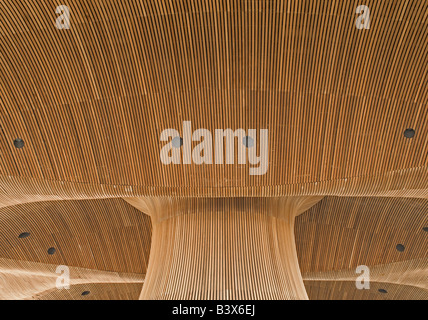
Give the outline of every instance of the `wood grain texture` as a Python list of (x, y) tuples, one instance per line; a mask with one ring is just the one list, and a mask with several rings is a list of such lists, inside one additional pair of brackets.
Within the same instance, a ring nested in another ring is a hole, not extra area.
[[(69, 290), (53, 290), (39, 295), (34, 299), (39, 300), (137, 300), (141, 292), (143, 283), (91, 283), (89, 284), (82, 284), (72, 285)], [(90, 295), (83, 296), (80, 294), (85, 291), (90, 291)]]
[[(9, 0), (0, 4), (3, 19), (1, 24), (0, 131), (2, 189), (7, 193), (30, 189), (30, 194), (39, 194), (41, 186), (52, 188), (53, 195), (62, 192), (64, 181), (78, 187), (78, 196), (96, 194), (122, 196), (172, 195), (193, 196), (275, 196), (312, 193), (335, 194), (371, 194), (377, 191), (389, 191), (399, 195), (406, 189), (416, 196), (427, 197), (428, 133), (428, 41), (426, 1), (372, 1), (371, 31), (355, 29), (355, 3), (351, 1), (108, 1), (70, 1), (71, 30), (56, 30), (55, 0), (24, 1), (23, 6)], [(180, 130), (183, 120), (192, 121), (193, 128), (269, 129), (269, 169), (265, 176), (248, 176), (248, 165), (163, 165), (159, 159), (161, 131), (167, 128)], [(405, 139), (402, 132), (409, 127), (417, 130), (414, 139)], [(18, 136), (26, 142), (24, 149), (16, 150), (12, 142)]]
[(148, 213), (153, 219), (153, 234), (149, 266), (140, 299), (224, 299), (228, 300), (243, 299), (308, 299), (300, 273), (294, 242), (294, 219), (297, 214), (319, 201), (322, 198), (304, 197), (293, 198), (246, 198), (140, 199), (151, 209)]
[[(428, 200), (420, 199), (348, 197), (326, 197), (307, 211), (296, 218), (295, 230), (296, 238), (296, 248), (300, 267), (307, 291), (310, 299), (426, 299), (428, 291), (428, 233), (422, 229), (428, 225)], [(371, 286), (371, 290), (357, 290), (355, 284), (361, 273), (356, 273), (356, 267), (362, 265), (369, 267)], [(399, 252), (396, 248), (397, 243), (404, 245), (404, 252)], [(387, 290), (388, 294), (380, 294), (377, 290), (383, 286)]]
[[(428, 292), (428, 259), (424, 256), (423, 258), (390, 263), (381, 265), (370, 265), (369, 269), (370, 283), (389, 284), (408, 286), (421, 289), (420, 292), (424, 291)], [(362, 273), (356, 273), (355, 267), (352, 271), (352, 269), (336, 271), (316, 272), (308, 272), (303, 274), (304, 281), (321, 281), (319, 282), (348, 281), (353, 282), (356, 288), (355, 284), (361, 274)]]
[[(2, 245), (0, 275), (1, 282), (0, 295), (1, 299), (38, 299), (48, 293), (44, 298), (61, 299), (80, 299), (79, 294), (55, 293), (55, 282), (58, 275), (54, 273), (58, 264), (76, 264), (70, 267), (72, 283), (98, 284), (110, 281), (118, 284), (118, 271), (133, 272), (130, 281), (144, 280), (146, 267), (135, 262), (144, 257), (147, 262), (150, 249), (152, 227), (149, 218), (133, 208), (121, 199), (106, 199), (104, 200), (60, 201), (26, 204), (0, 209)], [(427, 200), (383, 198), (351, 198), (327, 197), (319, 202), (300, 203), (294, 230), (299, 267), (307, 290), (308, 282), (319, 281), (325, 283), (346, 281), (354, 284), (358, 275), (355, 271), (356, 266), (362, 264), (369, 266), (372, 281), (380, 284), (416, 287), (427, 291), (428, 261), (427, 257), (428, 235), (422, 228), (427, 225)], [(119, 212), (122, 220), (143, 229), (136, 233), (132, 232), (125, 237), (117, 231), (120, 224), (116, 219)], [(145, 210), (174, 206), (174, 200), (154, 198), (146, 201)], [(59, 242), (57, 255), (51, 256), (45, 254), (54, 228), (57, 234), (71, 234), (55, 240)], [(348, 286), (341, 289), (343, 295), (349, 287), (348, 298), (369, 299), (371, 295), (354, 292), (354, 288)], [(84, 230), (91, 230), (85, 236), (91, 239), (90, 233), (97, 234), (97, 246), (90, 240), (91, 250), (84, 250)], [(331, 291), (320, 290), (318, 294), (308, 291), (309, 299), (328, 299)], [(421, 291), (410, 290), (405, 296), (409, 299), (419, 299)], [(177, 210), (159, 216), (167, 220), (184, 212)], [(94, 294), (89, 298), (96, 299), (101, 297), (115, 299), (126, 298), (115, 294), (98, 296)], [(395, 246), (400, 241), (407, 247), (402, 253), (396, 251)], [(20, 232), (31, 231), (30, 238), (17, 239)], [(192, 226), (208, 223), (201, 217), (192, 222)], [(259, 231), (263, 224), (269, 229), (267, 222), (261, 223), (260, 217), (255, 223)], [(219, 235), (226, 241), (229, 237), (226, 231)], [(244, 225), (255, 227), (249, 217)], [(207, 232), (216, 224), (207, 224)], [(376, 297), (390, 299), (389, 295)], [(314, 205), (309, 211), (307, 205)], [(141, 246), (144, 237), (147, 242)], [(123, 264), (125, 260), (133, 263)], [(119, 247), (127, 250), (115, 250)], [(133, 299), (139, 298), (139, 292)], [(249, 199), (243, 198), (242, 203)], [(213, 272), (220, 269), (212, 268)], [(203, 248), (202, 242), (198, 248)]]
[(82, 299), (81, 293), (87, 290), (91, 291), (91, 299), (118, 299), (133, 298), (130, 296), (122, 296), (130, 288), (139, 288), (137, 299), (141, 291), (145, 276), (144, 274), (112, 272), (68, 266), (70, 278), (69, 289), (62, 289), (57, 287), (57, 280), (61, 272), (56, 273), (58, 265), (0, 258), (0, 299), (5, 300), (28, 299), (26, 300), (41, 299)]
[[(428, 300), (428, 291), (417, 287), (384, 283), (372, 283), (370, 290), (357, 290), (353, 281), (305, 281), (305, 285), (307, 289), (309, 298), (313, 300)], [(383, 289), (387, 291), (387, 293), (380, 293), (378, 289)]]
[[(151, 270), (142, 297), (229, 298), (394, 299), (426, 299), (427, 249), (427, 215), (428, 185), (428, 6), (426, 0), (369, 0), (371, 30), (356, 29), (356, 1), (333, 0), (329, 1), (163, 0), (70, 0), (71, 30), (58, 30), (55, 26), (57, 0), (2, 0), (0, 6), (0, 258), (9, 261), (0, 271), (1, 280), (7, 283), (0, 298), (80, 299), (78, 292), (90, 284), (93, 299), (135, 299), (142, 283), (75, 283), (69, 292), (58, 292), (44, 282), (46, 265), (64, 264), (98, 272), (121, 272), (145, 275), (150, 257)], [(183, 121), (190, 120), (194, 129), (269, 129), (269, 169), (264, 176), (248, 176), (249, 165), (163, 165), (160, 160), (160, 133), (167, 128), (180, 129)], [(294, 230), (291, 221), (270, 213), (282, 211), (266, 205), (271, 201), (286, 201), (294, 197), (326, 197), (296, 218)], [(356, 291), (353, 278), (356, 265), (367, 264), (373, 272), (374, 291)], [(242, 261), (215, 268), (206, 248), (233, 234), (240, 241), (213, 253), (221, 262), (238, 256)], [(190, 264), (186, 278), (179, 278), (180, 263), (189, 263), (197, 258), (210, 266), (210, 278), (203, 278), (197, 264)], [(274, 238), (295, 242), (297, 246), (274, 247)], [(232, 284), (234, 266), (247, 275)], [(415, 137), (407, 140), (402, 134), (407, 127), (415, 129)], [(6, 266), (13, 263), (30, 263), (28, 277), (20, 266)], [(12, 141), (19, 137), (25, 141), (24, 149), (16, 149)], [(388, 295), (377, 294), (376, 284), (388, 287)], [(205, 242), (196, 231), (205, 230), (213, 236)], [(18, 240), (18, 233), (30, 230), (32, 237)], [(58, 253), (49, 257), (45, 250), (54, 245)], [(393, 247), (400, 242), (407, 248), (401, 254)], [(174, 285), (181, 282), (187, 285), (181, 291)], [(246, 256), (259, 247), (260, 255)], [(160, 253), (175, 249), (170, 257)], [(185, 209), (173, 204), (189, 203)], [(249, 252), (246, 243), (256, 243)], [(191, 248), (200, 254), (191, 256)], [(243, 228), (254, 230), (249, 235)]]
[[(149, 258), (152, 228), (150, 218), (127, 204), (123, 199), (106, 199), (102, 200), (60, 201), (28, 203), (4, 208), (0, 208), (0, 258), (29, 261), (58, 265), (64, 265), (115, 272), (146, 273)], [(30, 237), (23, 239), (17, 238), (22, 232), (30, 232)], [(48, 255), (47, 251), (51, 247), (56, 248), (57, 252), (53, 255)]]
[[(428, 276), (428, 233), (422, 229), (428, 225), (428, 201), (423, 199), (367, 198), (363, 197), (353, 198), (343, 197), (326, 197), (306, 212), (296, 218), (296, 244), (302, 274), (326, 271), (354, 270), (359, 265), (375, 266), (404, 261), (424, 259), (426, 264), (423, 268)], [(405, 248), (404, 252), (399, 252), (395, 249), (397, 244), (403, 244)]]

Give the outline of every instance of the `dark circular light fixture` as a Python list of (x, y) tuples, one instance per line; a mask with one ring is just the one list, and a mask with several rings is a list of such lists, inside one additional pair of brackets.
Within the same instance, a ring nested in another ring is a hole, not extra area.
[(378, 292), (385, 294), (387, 293), (387, 290), (383, 289), (378, 289)]
[(426, 232), (428, 232), (428, 227), (424, 227), (422, 230)]
[(172, 146), (175, 148), (180, 148), (183, 144), (183, 138), (179, 137), (174, 137), (172, 140)]
[(51, 255), (55, 254), (56, 250), (54, 247), (50, 247), (52, 248), (49, 248), (47, 252), (48, 252), (49, 255)]
[(24, 141), (20, 138), (16, 138), (14, 141), (14, 146), (18, 149), (20, 149), (24, 147)]
[(405, 250), (405, 246), (401, 244), (397, 244), (396, 247), (397, 251), (402, 252)]
[(20, 239), (28, 238), (30, 235), (30, 233), (28, 232), (24, 232), (22, 233), (17, 237)]
[(243, 143), (245, 147), (250, 148), (254, 146), (254, 142), (253, 138), (249, 137), (250, 136), (245, 136), (243, 139)]
[(89, 295), (90, 293), (90, 291), (84, 291), (80, 294), (83, 296)]
[(413, 138), (415, 135), (415, 130), (411, 128), (407, 128), (404, 132), (404, 136), (409, 139)]
[(18, 238), (22, 239), (25, 238), (29, 237), (30, 235), (30, 233), (26, 232), (22, 232), (24, 233), (19, 234)]

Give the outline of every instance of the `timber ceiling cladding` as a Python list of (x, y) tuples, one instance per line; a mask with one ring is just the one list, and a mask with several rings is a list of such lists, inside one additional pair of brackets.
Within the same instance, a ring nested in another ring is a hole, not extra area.
[[(238, 197), (325, 196), (320, 202), (295, 218), (294, 231), (300, 269), (309, 299), (428, 299), (428, 222), (428, 1), (356, 1), (352, 0), (298, 1), (120, 1), (2, 0), (0, 8), (0, 299), (138, 299), (147, 273), (153, 226), (149, 218), (120, 197)], [(249, 176), (249, 165), (163, 165), (160, 159), (160, 132), (172, 127), (182, 134), (183, 121), (190, 121), (194, 129), (269, 129), (269, 165), (266, 175)], [(58, 291), (55, 287), (56, 265), (69, 265), (72, 278), (70, 291)], [(373, 281), (370, 290), (355, 289), (355, 267), (369, 265)], [(355, 9), (360, 3), (370, 7), (370, 30), (360, 30), (355, 27)], [(70, 30), (57, 30), (55, 8), (63, 3), (70, 7)], [(409, 139), (403, 132), (411, 127), (416, 134)], [(48, 254), (48, 248), (56, 248), (55, 254)], [(405, 251), (397, 250), (400, 243)]]
[[(136, 209), (119, 199), (55, 201), (24, 204), (0, 209), (0, 275), (5, 285), (1, 287), (0, 298), (71, 299), (135, 299), (139, 297), (146, 272), (150, 249), (151, 225), (147, 215), (139, 214)], [(297, 218), (295, 228), (297, 254), (303, 279), (310, 299), (428, 299), (428, 233), (422, 229), (428, 225), (428, 201), (423, 199), (327, 197)], [(369, 265), (373, 283), (370, 290), (355, 290), (355, 267), (359, 265)], [(72, 281), (70, 291), (56, 290), (55, 285), (56, 275), (55, 270), (57, 265), (69, 265)], [(52, 256), (47, 254), (47, 247), (55, 246), (59, 251)], [(405, 251), (401, 253), (395, 249), (397, 243), (405, 244)], [(24, 231), (31, 235), (24, 239), (17, 238)], [(387, 289), (388, 294), (380, 294), (377, 289)], [(81, 296), (82, 292), (89, 290), (91, 295)], [(113, 283), (110, 288), (106, 283)]]
[[(3, 183), (8, 187), (20, 188), (13, 183), (30, 183), (36, 180), (51, 185), (56, 181), (79, 183), (79, 193), (86, 194), (85, 185), (109, 185), (105, 193), (114, 194), (113, 185), (130, 186), (139, 194), (176, 192), (183, 194), (226, 195), (230, 192), (241, 194), (282, 194), (302, 192), (290, 186), (304, 184), (311, 193), (336, 192), (335, 185), (347, 177), (349, 185), (366, 177), (375, 178), (380, 190), (395, 189), (396, 185), (406, 183), (411, 190), (427, 179), (428, 151), (428, 70), (427, 1), (371, 1), (371, 30), (358, 30), (355, 26), (355, 1), (223, 1), (71, 1), (71, 30), (56, 30), (55, 23), (57, 1), (28, 1), (25, 5), (5, 0), (2, 5), (1, 139), (2, 155), (1, 175), (13, 177)], [(161, 131), (167, 128), (181, 129), (183, 120), (191, 120), (193, 129), (206, 128), (213, 132), (217, 128), (269, 128), (269, 169), (265, 176), (248, 176), (248, 165), (230, 166), (164, 166), (159, 159)], [(414, 128), (417, 132), (413, 139), (403, 138), (405, 128)], [(25, 149), (14, 149), (13, 140), (18, 137), (25, 141)], [(389, 182), (393, 174), (401, 175), (399, 181)], [(414, 168), (425, 168), (415, 176), (411, 175)], [(347, 186), (343, 192), (354, 194)]]

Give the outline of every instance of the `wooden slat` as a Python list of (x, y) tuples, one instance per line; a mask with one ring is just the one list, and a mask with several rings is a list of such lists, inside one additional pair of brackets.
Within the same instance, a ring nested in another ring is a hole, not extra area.
[[(355, 198), (327, 197), (306, 212), (296, 218), (296, 247), (302, 274), (331, 271), (351, 270), (355, 275), (355, 269), (358, 265), (377, 266), (403, 261), (411, 261), (417, 259), (425, 259), (425, 266), (421, 267), (427, 273), (428, 265), (428, 233), (422, 229), (428, 225), (428, 200), (418, 199), (372, 198)], [(399, 252), (395, 249), (397, 244), (402, 244), (406, 247), (404, 252)]]
[[(305, 283), (310, 299), (315, 300), (428, 300), (428, 291), (417, 287), (402, 285), (379, 283), (372, 283), (370, 290), (358, 290), (355, 286), (355, 282), (351, 281), (305, 281)], [(387, 293), (380, 293), (378, 289), (383, 289), (387, 291)]]
[[(108, 291), (112, 294), (109, 298), (116, 299), (120, 299), (117, 293), (122, 295), (121, 291), (131, 287), (139, 287), (138, 294), (134, 298), (138, 298), (145, 276), (144, 274), (114, 272), (86, 269), (78, 267), (68, 266), (69, 273), (70, 277), (69, 282), (70, 288), (57, 288), (57, 280), (61, 273), (56, 273), (58, 265), (0, 258), (0, 299), (4, 300), (19, 299), (58, 299), (62, 297), (70, 299), (80, 299), (82, 291), (93, 290), (90, 299), (108, 299), (104, 291)], [(75, 288), (86, 288), (79, 292)], [(103, 290), (98, 290), (98, 288), (103, 288)], [(125, 298), (132, 298), (128, 296)]]
[(220, 299), (231, 300), (254, 299), (308, 299), (305, 290), (300, 272), (294, 242), (294, 216), (318, 202), (321, 198), (315, 197), (273, 198), (246, 198), (141, 199), (149, 210), (148, 214), (153, 218), (153, 234), (150, 261), (140, 299)]
[[(55, 0), (2, 0), (0, 6), (0, 211), (0, 259), (47, 264), (62, 264), (105, 271), (144, 274), (147, 268), (152, 226), (148, 218), (119, 198), (138, 198), (177, 201), (233, 202), (242, 199), (268, 201), (277, 196), (284, 200), (294, 196), (328, 196), (296, 220), (296, 240), (300, 267), (304, 276), (309, 297), (314, 299), (349, 298), (378, 299), (376, 292), (355, 292), (348, 274), (360, 263), (380, 270), (376, 280), (388, 284), (392, 293), (389, 297), (426, 299), (426, 287), (421, 287), (422, 278), (415, 278), (412, 263), (421, 260), (420, 268), (426, 273), (427, 239), (422, 227), (427, 227), (428, 171), (428, 4), (426, 0), (369, 0), (371, 30), (358, 30), (355, 26), (355, 1), (333, 0), (329, 1), (139, 0), (70, 0), (71, 30), (56, 30)], [(160, 160), (160, 133), (167, 128), (175, 128), (182, 134), (181, 123), (190, 120), (194, 129), (269, 129), (269, 169), (264, 176), (249, 176), (249, 165), (163, 165)], [(243, 226), (251, 227), (266, 246), (270, 243), (269, 233), (259, 231), (265, 220), (248, 214), (240, 222), (227, 210), (215, 215), (226, 215), (229, 220), (203, 220), (205, 216), (173, 215), (168, 211), (163, 222), (152, 217), (154, 225), (163, 224), (162, 230), (174, 231), (177, 226), (217, 226), (224, 232), (210, 240), (228, 239)], [(93, 284), (94, 298), (135, 298), (138, 284), (113, 285)], [(272, 274), (266, 274), (261, 284), (272, 298), (306, 297), (306, 293), (283, 286), (283, 295), (273, 293)], [(79, 283), (68, 294), (49, 289), (37, 297), (52, 299), (78, 299)], [(167, 236), (168, 243), (154, 242), (158, 262), (164, 244), (169, 251), (175, 244)], [(243, 256), (246, 252), (226, 247), (219, 257)], [(174, 292), (173, 297), (185, 294), (174, 287), (160, 288), (152, 285), (152, 292)], [(266, 270), (242, 264), (255, 277), (261, 277)], [(199, 272), (192, 268), (193, 289), (200, 288)], [(402, 136), (405, 128), (415, 128), (416, 134), (412, 140)], [(209, 241), (191, 244), (202, 255)], [(189, 248), (182, 242), (174, 254), (183, 257)], [(395, 252), (393, 246), (396, 242), (404, 242), (406, 249), (403, 253)], [(12, 142), (19, 137), (25, 141), (24, 149), (16, 149)], [(17, 235), (31, 228), (32, 238), (17, 239)], [(46, 256), (48, 246), (56, 246), (59, 250), (55, 256)], [(234, 295), (245, 298), (257, 296), (257, 290)], [(251, 287), (250, 279), (240, 278), (241, 287)], [(220, 282), (203, 290), (226, 289)], [(408, 274), (400, 281), (392, 280), (400, 271)], [(287, 228), (288, 240), (295, 241)], [(207, 297), (193, 292), (199, 298)]]
[[(146, 273), (150, 253), (151, 235), (151, 225), (150, 218), (127, 204), (123, 199), (106, 199), (104, 200), (67, 201), (40, 202), (23, 204), (0, 209), (0, 258), (29, 261), (59, 265), (63, 265), (115, 272)], [(29, 232), (31, 236), (22, 240), (17, 237), (24, 232)], [(55, 247), (57, 251), (54, 255), (48, 255), (47, 250), (51, 247)]]
[[(7, 183), (2, 187), (8, 192), (23, 179), (35, 179), (36, 183), (70, 182), (77, 186), (127, 186), (135, 191), (134, 196), (175, 194), (188, 196), (285, 195), (318, 182), (318, 192), (333, 194), (345, 179), (364, 179), (385, 189), (390, 176), (421, 169), (422, 174), (409, 177), (405, 182), (423, 191), (423, 197), (427, 197), (428, 133), (428, 37), (426, 1), (371, 1), (371, 30), (355, 29), (355, 7), (352, 1), (295, 1), (283, 2), (261, 1), (126, 1), (70, 1), (71, 30), (56, 30), (54, 22), (55, 1), (26, 1), (20, 7), (13, 1), (2, 1), (1, 66), (0, 144), (2, 152), (0, 175)], [(183, 120), (191, 120), (194, 128), (269, 129), (269, 170), (265, 176), (248, 176), (248, 165), (163, 165), (160, 160), (160, 132), (168, 127), (180, 130)], [(17, 137), (23, 138), (27, 145), (21, 150), (14, 150), (13, 139)], [(413, 140), (404, 139), (403, 132), (410, 126), (417, 131)], [(369, 194), (374, 191), (365, 186), (361, 193)], [(119, 190), (103, 191), (119, 197)], [(397, 182), (388, 189), (399, 188)]]

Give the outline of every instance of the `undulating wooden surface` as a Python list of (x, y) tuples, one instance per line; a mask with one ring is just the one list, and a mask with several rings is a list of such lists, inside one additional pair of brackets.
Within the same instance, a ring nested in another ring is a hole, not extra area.
[[(90, 297), (83, 297), (76, 293), (56, 292), (56, 267), (62, 263), (70, 266), (71, 283), (97, 286), (101, 283), (141, 283), (145, 278), (148, 266), (135, 263), (138, 259), (147, 261), (150, 250), (152, 227), (149, 217), (133, 208), (122, 199), (107, 199), (103, 200), (61, 201), (31, 203), (0, 209), (1, 240), (0, 277), (2, 283), (0, 293), (1, 299), (62, 298), (79, 299), (128, 298), (127, 294), (117, 287), (117, 294), (96, 296), (92, 289)], [(336, 281), (344, 281), (354, 284), (359, 274), (354, 273), (357, 265), (369, 265), (371, 281), (386, 285), (392, 284), (428, 290), (428, 233), (422, 229), (428, 225), (427, 200), (415, 199), (326, 197), (317, 203), (318, 198), (308, 202), (299, 202), (294, 230), (299, 267), (310, 299), (322, 299), (343, 298), (322, 290), (315, 294), (307, 285), (316, 286), (313, 282), (332, 283)], [(220, 246), (218, 240), (226, 246), (229, 242), (237, 255), (240, 246), (249, 248), (243, 241), (237, 243), (234, 239), (248, 239), (254, 245), (250, 250), (260, 249), (254, 259), (260, 262), (257, 257), (271, 240), (267, 236), (270, 229), (268, 221), (277, 218), (261, 219), (262, 211), (252, 217), (243, 210), (236, 214), (247, 218), (237, 225), (237, 217), (229, 222), (231, 227), (236, 226), (234, 238), (230, 238), (226, 228), (220, 233), (222, 223), (209, 221), (208, 217), (213, 217), (213, 213), (181, 219), (177, 215), (169, 216), (173, 212), (184, 212), (182, 207), (163, 216), (172, 231), (184, 230), (184, 223), (192, 225), (190, 231), (196, 226), (200, 233), (177, 233), (177, 239), (193, 237), (187, 247), (204, 247), (204, 240), (210, 233), (215, 241), (211, 243), (212, 248)], [(181, 247), (180, 242), (171, 243), (157, 244), (156, 252), (165, 259), (177, 259), (185, 257), (187, 248), (175, 251), (175, 257), (167, 254), (175, 247)], [(178, 207), (179, 201), (148, 199), (145, 203), (147, 212), (156, 214), (164, 207)], [(368, 292), (358, 293), (348, 286), (349, 292), (342, 288), (340, 292), (348, 299), (366, 299)], [(60, 241), (54, 256), (47, 255), (52, 230), (56, 230), (56, 241)], [(124, 237), (116, 220), (119, 216), (130, 225), (126, 230), (137, 230)], [(93, 233), (100, 245), (87, 248), (82, 239), (91, 237), (89, 232)], [(243, 267), (250, 271), (254, 269), (238, 260), (229, 266)], [(248, 230), (252, 230), (266, 242), (254, 241)], [(88, 231), (73, 239), (73, 228)], [(406, 298), (419, 299), (416, 291), (408, 291)], [(242, 208), (247, 209), (252, 200), (242, 198)], [(397, 243), (405, 244), (405, 252), (398, 252), (395, 247)], [(29, 238), (19, 239), (18, 235), (23, 232), (30, 232)], [(283, 199), (281, 207), (289, 207), (293, 202)], [(261, 275), (257, 273), (251, 283), (254, 287)], [(392, 299), (389, 294), (375, 296), (380, 299)], [(206, 250), (200, 253), (201, 260), (212, 251)], [(277, 230), (278, 239), (284, 239), (286, 235)], [(207, 212), (199, 201), (200, 212)], [(132, 261), (134, 263), (120, 264), (114, 262)], [(183, 266), (175, 264), (176, 273)], [(189, 269), (197, 272), (198, 264)], [(250, 256), (247, 249), (240, 254)], [(247, 227), (247, 232), (238, 231), (243, 227)], [(271, 276), (273, 269), (264, 271)], [(213, 273), (221, 269), (212, 267)], [(132, 298), (139, 299), (140, 292)], [(253, 293), (249, 290), (244, 293), (249, 295)], [(98, 247), (103, 248), (102, 255), (99, 251)], [(168, 247), (166, 251), (158, 246)], [(270, 286), (275, 282), (272, 276)], [(161, 236), (165, 228), (160, 228)], [(230, 265), (224, 261), (223, 267)], [(276, 258), (283, 256), (281, 251)], [(275, 261), (269, 260), (274, 267)], [(213, 252), (220, 257), (220, 252)], [(160, 266), (166, 268), (165, 263)]]
[[(331, 299), (427, 299), (427, 276), (428, 198), (428, 5), (426, 0), (370, 0), (370, 31), (355, 28), (357, 2), (348, 0), (314, 1), (305, 0), (263, 1), (70, 0), (71, 30), (58, 30), (55, 26), (57, 0), (4, 0), (0, 2), (0, 270), (1, 299), (138, 299), (149, 263), (156, 274), (155, 263), (171, 263), (166, 273), (152, 277), (142, 297), (181, 296), (186, 292), (167, 285), (179, 266), (172, 263), (188, 255), (191, 248), (198, 249), (192, 257), (246, 257), (243, 242), (224, 244), (234, 234), (242, 240), (263, 239), (256, 245), (268, 247), (272, 236), (297, 243), (295, 247), (278, 243), (270, 269), (237, 263), (267, 281), (240, 280), (240, 285), (254, 290), (218, 294), (220, 298), (248, 297)], [(192, 129), (269, 129), (269, 167), (265, 175), (249, 176), (249, 165), (232, 165), (163, 165), (160, 160), (160, 132), (171, 127), (182, 133), (182, 121), (192, 121)], [(292, 197), (325, 197), (306, 212), (298, 212), (294, 231), (290, 223), (272, 223), (279, 217), (252, 215), (248, 203), (280, 198), (286, 203)], [(192, 205), (177, 212), (166, 204), (179, 201), (195, 203), (202, 200), (214, 203), (239, 202), (240, 221), (230, 210), (209, 210), (187, 215)], [(54, 268), (61, 263), (80, 270), (84, 283), (76, 281), (69, 291), (59, 291), (52, 285)], [(222, 240), (223, 248), (212, 256), (205, 250), (210, 246), (185, 226), (221, 230), (211, 240)], [(355, 289), (355, 266), (366, 263), (372, 271), (373, 287), (369, 291)], [(275, 275), (272, 270), (291, 255), (293, 266)], [(208, 280), (226, 291), (227, 276)], [(120, 272), (132, 275), (128, 280), (114, 282)], [(411, 140), (402, 135), (408, 127), (416, 131)], [(189, 290), (190, 297), (207, 298), (212, 296)], [(26, 142), (22, 150), (14, 147), (16, 137)], [(198, 264), (191, 264), (190, 275), (199, 275)], [(268, 291), (282, 286), (283, 296)], [(19, 239), (21, 232), (31, 232), (30, 238)], [(378, 293), (377, 285), (385, 287), (387, 294)], [(46, 254), (49, 247), (58, 249), (54, 255)], [(253, 228), (253, 234), (243, 233), (244, 227)], [(403, 253), (396, 250), (397, 243), (405, 246)], [(91, 295), (78, 295), (89, 287)], [(202, 288), (196, 280), (192, 289)], [(190, 277), (183, 281), (191, 288)], [(290, 270), (303, 276), (290, 276)], [(172, 233), (181, 241), (174, 243)], [(164, 254), (175, 247), (171, 256)]]
[[(398, 285), (386, 283), (372, 283), (370, 289), (366, 290), (360, 290), (356, 289), (354, 281), (305, 281), (305, 284), (308, 295), (311, 300), (428, 300), (428, 291), (420, 288), (404, 285)], [(387, 293), (378, 292), (379, 288), (387, 291)]]
[[(2, 192), (39, 194), (46, 181), (54, 194), (63, 192), (60, 181), (72, 183), (78, 196), (104, 196), (185, 195), (194, 196), (279, 195), (303, 193), (348, 194), (410, 189), (415, 196), (427, 197), (428, 163), (428, 54), (427, 5), (425, 0), (405, 1), (371, 1), (371, 30), (358, 30), (355, 26), (355, 3), (351, 1), (85, 1), (70, 1), (71, 30), (58, 30), (55, 26), (57, 0), (27, 0), (20, 4), (7, 0), (0, 3), (1, 21), (0, 130)], [(269, 169), (264, 176), (249, 176), (248, 165), (163, 165), (160, 160), (160, 132), (167, 128), (181, 129), (183, 120), (191, 120), (193, 129), (269, 129)], [(17, 136), (25, 140), (25, 148), (18, 150), (14, 148), (13, 141)], [(413, 139), (403, 138), (405, 128), (415, 128), (416, 134)], [(359, 178), (367, 181), (357, 191), (354, 185)]]
[[(133, 298), (125, 294), (128, 289), (136, 286), (140, 288), (137, 297), (140, 294), (142, 285), (146, 274), (132, 273), (126, 273), (96, 270), (77, 267), (67, 266), (70, 278), (68, 283), (71, 288), (58, 288), (57, 283), (58, 277), (64, 274), (64, 266), (57, 270), (58, 265), (0, 258), (0, 299), (57, 299), (61, 298), (76, 299), (83, 298), (81, 294), (85, 291), (90, 291), (91, 298), (98, 299), (108, 299), (103, 291), (114, 291), (109, 293), (111, 299), (129, 298)], [(65, 284), (61, 280), (60, 284)], [(78, 289), (83, 289), (79, 293)]]
[[(398, 262), (392, 262), (380, 265), (369, 265), (369, 273), (370, 281), (381, 283), (416, 287), (424, 290), (428, 290), (428, 267), (427, 256), (417, 259), (409, 260)], [(338, 271), (307, 272), (303, 274), (304, 281), (319, 281), (323, 282), (330, 281), (348, 281), (353, 282), (355, 287), (356, 280), (361, 281), (359, 278), (362, 274), (362, 272), (357, 273), (355, 268), (351, 269), (346, 269)]]
[[(304, 213), (296, 217), (295, 229), (297, 253), (300, 267), (309, 299), (428, 299), (428, 224), (428, 200), (422, 199), (356, 197), (326, 197)], [(369, 266), (371, 290), (356, 290), (356, 280), (362, 274), (356, 272), (356, 268), (361, 265)], [(405, 247), (401, 253), (396, 247), (399, 243)], [(378, 289), (384, 287), (387, 294), (378, 293)]]
[[(359, 265), (373, 266), (424, 258), (426, 276), (428, 281), (428, 233), (422, 229), (428, 226), (428, 200), (420, 199), (380, 198), (326, 197), (307, 211), (296, 218), (296, 244), (302, 274), (325, 271), (354, 270)], [(396, 244), (402, 244), (406, 248), (403, 252), (396, 251)]]
[[(149, 258), (151, 238), (151, 223), (149, 217), (130, 206), (123, 199), (106, 199), (102, 200), (64, 201), (37, 202), (0, 208), (0, 257), (20, 261), (30, 261), (48, 264), (73, 266), (85, 268), (115, 272), (146, 273)], [(31, 233), (29, 237), (21, 239), (19, 235), (25, 232)], [(47, 250), (52, 247), (56, 249), (55, 254), (49, 255)]]
[(153, 224), (153, 234), (149, 266), (140, 299), (223, 299), (227, 300), (258, 299), (308, 299), (305, 290), (299, 268), (294, 240), (294, 220), (296, 215), (322, 199), (317, 197), (268, 198), (207, 198), (152, 200), (140, 199), (146, 201)]
[[(140, 294), (142, 289), (142, 283), (94, 283), (92, 284), (84, 284), (72, 285), (69, 290), (53, 290), (36, 297), (37, 300), (136, 300)], [(82, 296), (82, 292), (89, 290), (90, 294)]]
[[(139, 286), (138, 298), (148, 265), (152, 229), (149, 217), (130, 206), (123, 199), (103, 199), (105, 200), (53, 201), (28, 203), (0, 208), (0, 299), (77, 299), (81, 298), (100, 299), (130, 299)], [(59, 276), (56, 272), (57, 266), (67, 266), (70, 271), (71, 290), (57, 290), (56, 283)], [(91, 297), (82, 297), (74, 291), (83, 286), (91, 288)], [(22, 233), (30, 233), (27, 238), (18, 238)], [(49, 248), (55, 248), (55, 253), (51, 255), (48, 252)]]

